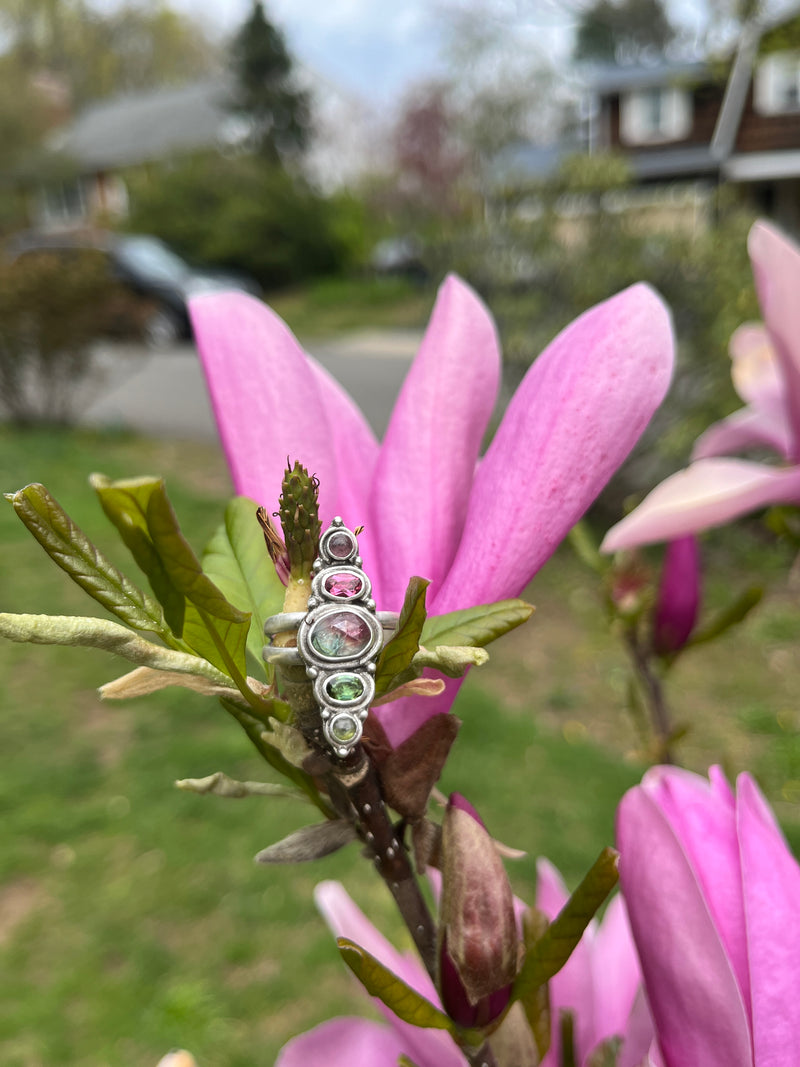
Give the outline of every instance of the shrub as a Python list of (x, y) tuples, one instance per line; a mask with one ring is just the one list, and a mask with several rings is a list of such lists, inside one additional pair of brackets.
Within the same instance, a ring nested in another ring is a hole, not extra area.
[(71, 253), (68, 264), (62, 255), (39, 252), (26, 254), (10, 264), (0, 265), (0, 403), (12, 420), (20, 424), (38, 421), (65, 423), (73, 418), (78, 389), (89, 372), (91, 363), (91, 341), (105, 330), (116, 289), (110, 278), (103, 258), (89, 249)]

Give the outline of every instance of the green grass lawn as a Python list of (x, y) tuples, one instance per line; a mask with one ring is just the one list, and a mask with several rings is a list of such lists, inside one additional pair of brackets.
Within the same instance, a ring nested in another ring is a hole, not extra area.
[(426, 325), (435, 296), (435, 289), (431, 286), (423, 286), (402, 278), (359, 278), (331, 277), (312, 282), (300, 287), (267, 294), (266, 301), (291, 327), (302, 340), (325, 338), (355, 330), (381, 328), (420, 329)]
[[(269, 1066), (286, 1038), (333, 1014), (365, 1010), (313, 905), (310, 891), (319, 878), (341, 878), (372, 917), (402, 940), (389, 897), (354, 847), (313, 865), (266, 869), (251, 862), (256, 851), (315, 817), (312, 809), (290, 800), (227, 801), (178, 792), (173, 780), (223, 770), (238, 778), (269, 778), (235, 724), (211, 701), (179, 689), (123, 704), (99, 702), (96, 686), (127, 671), (127, 664), (84, 649), (48, 648), (2, 643), (0, 647), (0, 796), (5, 843), (0, 856), (0, 1064), (10, 1067), (151, 1067), (170, 1046), (189, 1046), (203, 1067)], [(538, 610), (529, 626), (502, 640), (490, 665), (467, 680), (456, 708), (464, 724), (441, 787), (469, 794), (498, 838), (529, 853), (510, 869), (517, 893), (532, 899), (536, 854), (548, 854), (573, 884), (612, 834), (615, 802), (641, 776), (622, 709), (624, 660), (608, 634), (580, 566), (565, 552), (544, 569), (529, 592)], [(677, 717), (693, 726), (681, 753), (698, 770), (717, 758), (733, 773), (748, 766), (759, 775), (796, 845), (800, 844), (798, 711), (800, 614), (796, 604), (777, 591), (740, 632), (681, 665), (674, 680)], [(0, 427), (0, 490), (12, 491), (31, 481), (42, 480), (105, 553), (136, 577), (85, 481), (98, 468), (113, 477), (164, 473), (185, 532), (198, 551), (218, 524), (230, 488), (220, 454), (213, 447), (80, 433), (16, 433)], [(0, 509), (0, 610), (96, 613), (94, 604), (47, 559), (7, 504)], [(720, 585), (745, 579), (721, 550)]]

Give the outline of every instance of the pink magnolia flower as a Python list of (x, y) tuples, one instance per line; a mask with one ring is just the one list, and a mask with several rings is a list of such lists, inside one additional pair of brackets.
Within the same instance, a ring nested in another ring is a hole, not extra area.
[(770, 810), (751, 777), (740, 774), (735, 795), (719, 768), (711, 768), (708, 781), (685, 770), (658, 766), (647, 772), (641, 784), (625, 794), (618, 811), (617, 826), (621, 881), (663, 1061), (665, 1067), (787, 1067), (800, 1062), (800, 867), (792, 856)]
[[(731, 338), (732, 373), (734, 385), (747, 406), (708, 429), (696, 442), (691, 466), (668, 478), (647, 496), (640, 506), (608, 532), (601, 548), (608, 552), (677, 537), (722, 524), (770, 504), (789, 503), (800, 504), (800, 250), (773, 227), (761, 221), (751, 228), (748, 247), (765, 326), (744, 325)], [(726, 456), (754, 447), (771, 449), (784, 461), (781, 467)]]
[[(339, 1018), (326, 1022), (290, 1041), (278, 1056), (275, 1067), (396, 1067), (400, 1055), (405, 1054), (419, 1067), (466, 1067), (467, 1061), (445, 1031), (417, 1028), (402, 1021), (376, 999), (375, 1004), (385, 1017), (388, 1025), (357, 1018)], [(426, 971), (416, 957), (398, 952), (366, 918), (338, 882), (321, 882), (315, 889), (316, 904), (336, 937), (347, 937), (365, 949), (416, 991), (441, 1008), (438, 994)]]
[[(643, 994), (641, 972), (622, 896), (617, 894), (610, 903), (601, 922), (593, 919), (564, 968), (550, 981), (550, 996), (553, 1021), (553, 1043), (541, 1067), (558, 1067), (560, 1062), (559, 1012), (567, 1010), (573, 1012), (576, 1062), (584, 1066), (597, 1045), (616, 1035), (623, 1039), (617, 1067), (638, 1067), (646, 1063), (653, 1039), (653, 1026)], [(537, 864), (537, 906), (551, 921), (564, 906), (569, 896), (560, 874), (548, 860), (540, 859)]]
[[(633, 447), (665, 393), (671, 373), (673, 345), (668, 312), (648, 286), (637, 285), (586, 312), (559, 335), (532, 366), (510, 404), (501, 425), (480, 464), (479, 450), (497, 394), (501, 362), (494, 325), (483, 304), (465, 284), (451, 275), (441, 287), (428, 329), (399, 396), (383, 443), (379, 446), (358, 408), (325, 371), (305, 355), (284, 323), (260, 301), (239, 293), (198, 295), (191, 302), (191, 318), (235, 487), (273, 512), (287, 455), (299, 460), (319, 477), (322, 522), (339, 513), (351, 527), (365, 525), (359, 546), (380, 609), (398, 610), (410, 575), (431, 579), (427, 606), (433, 615), (518, 595), (591, 503)], [(377, 710), (391, 742), (397, 745), (431, 715), (450, 708), (458, 683), (436, 699), (408, 698)]]
[[(617, 1067), (662, 1067), (656, 1060), (647, 1059), (653, 1035), (652, 1023), (640, 991), (641, 975), (622, 900), (616, 896), (600, 925), (593, 921), (569, 962), (549, 983), (554, 1019), (554, 1045), (541, 1067), (558, 1067), (557, 1010), (567, 1008), (575, 1012), (579, 1064), (584, 1064), (590, 1051), (605, 1038), (617, 1034), (626, 1038)], [(378, 1023), (353, 1017), (333, 1019), (291, 1040), (280, 1053), (275, 1067), (396, 1067), (399, 1055), (405, 1054), (419, 1067), (465, 1067), (467, 1062), (446, 1032), (422, 1030), (403, 1022), (378, 1001), (374, 1001), (388, 1023)], [(416, 957), (398, 952), (365, 917), (338, 882), (320, 882), (315, 891), (316, 902), (334, 935), (347, 937), (359, 944), (438, 1008), (442, 1006), (433, 983)], [(547, 860), (539, 860), (537, 906), (552, 919), (569, 897), (559, 874)], [(526, 905), (515, 899), (516, 914), (520, 919)], [(438, 895), (441, 880), (431, 871), (434, 890)]]

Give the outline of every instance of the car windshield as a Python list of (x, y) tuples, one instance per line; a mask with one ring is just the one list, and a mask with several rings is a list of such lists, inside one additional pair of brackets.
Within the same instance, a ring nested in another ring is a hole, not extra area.
[(118, 256), (123, 265), (140, 275), (156, 280), (174, 283), (182, 283), (191, 272), (189, 266), (178, 256), (157, 239), (146, 237), (133, 237), (121, 240), (117, 247)]

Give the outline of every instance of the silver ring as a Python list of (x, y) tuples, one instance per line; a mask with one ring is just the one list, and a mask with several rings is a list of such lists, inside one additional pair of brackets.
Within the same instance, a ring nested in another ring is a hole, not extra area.
[[(303, 664), (313, 684), (315, 699), (320, 709), (325, 738), (337, 755), (345, 757), (360, 740), (370, 705), (374, 699), (376, 662), (385, 642), (385, 632), (397, 629), (397, 613), (378, 612), (371, 596), (371, 582), (363, 570), (355, 533), (347, 528), (340, 517), (336, 517), (320, 539), (319, 557), (314, 561), (311, 591), (306, 612), (293, 612), (274, 615), (265, 621), (264, 630), (271, 643), (264, 647), (264, 659), (279, 665)], [(277, 633), (297, 631), (297, 648), (275, 648), (270, 641)]]

